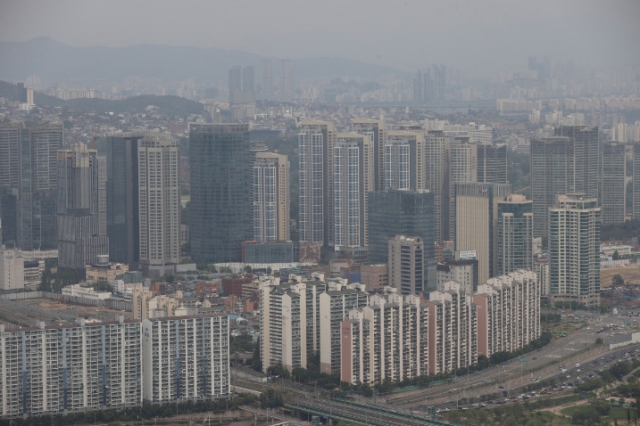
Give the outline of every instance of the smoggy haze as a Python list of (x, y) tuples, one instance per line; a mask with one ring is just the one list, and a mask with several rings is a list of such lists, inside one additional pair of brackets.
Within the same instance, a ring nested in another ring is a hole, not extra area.
[(0, 2), (0, 41), (23, 41), (44, 35), (71, 45), (128, 46), (138, 44), (188, 45), (241, 50), (262, 55), (287, 57), (340, 56), (410, 70), (428, 63), (445, 63), (465, 69), (491, 71), (523, 68), (529, 55), (549, 55), (555, 60), (574, 60), (577, 65), (597, 67), (615, 66), (640, 62), (640, 27), (637, 23), (640, 16), (640, 3), (636, 0), (542, 0), (534, 2), (515, 2), (511, 0), (357, 1), (324, 0), (315, 2), (291, 0), (278, 0), (261, 2), (241, 1), (90, 1), (4, 1)]

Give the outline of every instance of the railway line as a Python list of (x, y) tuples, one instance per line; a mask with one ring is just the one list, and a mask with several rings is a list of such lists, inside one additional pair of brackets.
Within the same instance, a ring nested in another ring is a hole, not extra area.
[(323, 416), (335, 420), (363, 425), (386, 426), (422, 426), (426, 425), (439, 426), (445, 425), (450, 426), (454, 424), (432, 417), (426, 417), (409, 411), (384, 407), (376, 405), (366, 405), (351, 401), (337, 400), (319, 400), (304, 399), (284, 405), (285, 407), (312, 415)]

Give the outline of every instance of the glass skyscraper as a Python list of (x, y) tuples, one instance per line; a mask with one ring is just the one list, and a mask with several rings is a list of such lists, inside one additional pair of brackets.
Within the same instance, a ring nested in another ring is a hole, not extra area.
[(252, 192), (252, 169), (254, 161), (250, 148), (248, 124), (191, 124), (189, 137), (190, 147), (191, 212), (190, 217), (192, 259), (197, 262), (242, 262), (242, 242), (253, 238)]
[(368, 257), (369, 263), (388, 263), (388, 241), (398, 235), (421, 238), (424, 244), (424, 253), (426, 273), (423, 289), (436, 289), (436, 268), (434, 238), (434, 217), (433, 194), (425, 190), (412, 191), (388, 190), (380, 192), (373, 192), (369, 194), (368, 203), (368, 232), (369, 252)]

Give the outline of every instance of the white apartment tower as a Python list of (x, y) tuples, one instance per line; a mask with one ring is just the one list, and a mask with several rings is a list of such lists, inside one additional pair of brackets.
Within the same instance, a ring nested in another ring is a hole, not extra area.
[(469, 142), (469, 138), (456, 138), (450, 142), (449, 159), (449, 231), (448, 240), (455, 241), (456, 237), (456, 185), (464, 183), (473, 183), (477, 181), (477, 146)]
[(557, 203), (555, 207), (549, 209), (549, 249), (550, 254), (549, 275), (551, 301), (584, 303), (587, 307), (598, 306), (600, 289), (600, 220), (601, 210), (597, 203), (597, 198), (590, 198), (580, 194), (557, 195)]
[(358, 118), (352, 121), (352, 131), (356, 133), (368, 136), (372, 144), (374, 162), (373, 169), (373, 173), (374, 189), (371, 191), (380, 191), (384, 189), (384, 149), (386, 138), (386, 126), (384, 121), (371, 119)]
[(299, 220), (300, 242), (333, 245), (334, 232), (333, 215), (333, 151), (336, 133), (333, 123), (324, 121), (312, 120), (305, 120), (301, 124), (298, 136), (299, 160)]
[(153, 133), (145, 136), (138, 145), (138, 179), (139, 209), (140, 263), (144, 271), (150, 275), (159, 276), (171, 271), (172, 266), (180, 262), (180, 215), (179, 180), (178, 164), (179, 152), (176, 140), (167, 134)]
[(227, 398), (230, 394), (229, 337), (229, 318), (225, 315), (210, 314), (202, 315), (148, 319), (142, 320), (142, 335), (144, 395), (144, 401), (148, 403), (162, 403), (171, 401)]
[(254, 237), (258, 242), (279, 241), (290, 241), (290, 209), (289, 186), (289, 173), (290, 167), (287, 156), (269, 152), (257, 152), (253, 168), (253, 182), (254, 188), (253, 209)]
[(374, 159), (373, 145), (369, 137), (355, 133), (338, 133), (333, 152), (334, 192), (334, 239), (335, 249), (359, 246), (364, 247), (368, 245), (367, 232), (367, 217), (368, 193), (374, 190)]
[(425, 145), (424, 136), (422, 132), (398, 130), (399, 131), (389, 131), (387, 135), (387, 139), (384, 149), (384, 189), (409, 190), (418, 190), (425, 189)]

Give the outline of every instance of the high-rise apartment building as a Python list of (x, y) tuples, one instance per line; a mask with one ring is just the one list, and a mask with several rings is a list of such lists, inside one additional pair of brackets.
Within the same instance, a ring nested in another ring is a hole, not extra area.
[(84, 271), (86, 266), (97, 263), (99, 255), (108, 255), (109, 245), (107, 234), (106, 177), (106, 158), (98, 155), (96, 150), (87, 148), (85, 144), (74, 144), (68, 149), (58, 151), (58, 194), (57, 209), (58, 253), (58, 266), (62, 268), (69, 268)]
[(189, 137), (190, 149), (190, 178), (191, 192), (190, 217), (191, 237), (192, 259), (198, 262), (239, 262), (242, 258), (242, 242), (253, 238), (252, 195), (252, 170), (253, 161), (250, 149), (248, 124), (191, 124)]
[(340, 333), (342, 321), (348, 319), (350, 309), (368, 305), (368, 295), (365, 285), (357, 283), (349, 284), (345, 281), (329, 282), (326, 291), (319, 295), (319, 320), (320, 338), (319, 342), (320, 358), (320, 372), (328, 374), (340, 374), (341, 368), (341, 344)]
[(333, 246), (334, 233), (334, 216), (333, 181), (334, 177), (333, 160), (336, 132), (333, 123), (324, 121), (312, 120), (304, 120), (301, 125), (298, 137), (299, 159), (299, 220), (300, 242), (311, 243), (321, 243), (325, 245)]
[(360, 118), (352, 120), (351, 128), (353, 132), (368, 136), (372, 143), (373, 155), (373, 173), (374, 189), (371, 191), (379, 191), (384, 189), (384, 148), (386, 141), (386, 123), (382, 120), (378, 120)]
[(532, 202), (522, 195), (510, 195), (498, 202), (497, 239), (497, 275), (504, 275), (519, 269), (532, 269), (533, 255), (533, 223)]
[(489, 279), (486, 283), (479, 286), (477, 294), (473, 296), (473, 302), (476, 306), (477, 324), (477, 354), (488, 357), (499, 352), (512, 352), (523, 348), (532, 341), (540, 337), (541, 333), (540, 320), (540, 301), (541, 291), (535, 272), (528, 270), (517, 270), (501, 276)]
[(625, 144), (620, 142), (608, 142), (602, 144), (602, 153), (601, 190), (600, 190), (602, 214), (602, 224), (605, 225), (624, 223), (626, 214), (626, 163)]
[(169, 135), (156, 133), (146, 135), (139, 143), (137, 156), (138, 164), (139, 234), (140, 264), (142, 269), (149, 275), (158, 276), (173, 273), (174, 266), (180, 262), (180, 208), (178, 168), (179, 156), (179, 151), (176, 140)]
[(475, 364), (477, 357), (477, 341), (476, 332), (477, 328), (475, 306), (472, 302), (472, 296), (464, 292), (457, 282), (449, 282), (444, 285), (443, 291), (434, 291), (429, 294), (429, 299), (426, 303), (429, 315), (428, 322), (428, 354), (429, 374), (436, 374), (446, 373)]
[(356, 133), (338, 133), (333, 152), (333, 162), (334, 232), (334, 246), (337, 251), (341, 248), (359, 246), (364, 248), (368, 244), (366, 223), (368, 219), (367, 210), (368, 196), (374, 186), (374, 156), (373, 145), (370, 138), (364, 135)]
[(106, 187), (107, 211), (107, 234), (109, 238), (109, 257), (112, 262), (126, 263), (130, 270), (137, 270), (139, 266), (140, 247), (139, 222), (138, 146), (146, 133), (139, 132), (135, 133), (114, 133), (106, 135), (107, 181)]
[(435, 289), (436, 283), (436, 272), (435, 249), (433, 237), (434, 230), (433, 211), (433, 194), (426, 191), (408, 191), (391, 190), (380, 192), (374, 192), (369, 195), (369, 209), (368, 228), (369, 248), (368, 259), (369, 263), (388, 263), (388, 241), (397, 235), (414, 236), (421, 238), (424, 246), (425, 283), (423, 289)]
[(43, 321), (33, 328), (10, 328), (0, 323), (0, 346), (3, 350), (0, 360), (0, 413), (2, 417), (33, 416), (63, 412), (79, 412), (91, 410), (122, 409), (142, 405), (141, 327), (139, 321), (131, 321), (119, 316), (118, 321), (91, 323), (81, 319), (78, 324), (58, 325), (45, 325)]
[(229, 98), (229, 102), (233, 104), (239, 96), (242, 90), (242, 68), (239, 66), (235, 66), (229, 70), (228, 84)]
[(265, 279), (260, 284), (260, 303), (261, 357), (263, 372), (272, 366), (281, 365), (290, 371), (297, 367), (306, 368), (308, 358), (320, 350), (320, 307), (319, 296), (326, 290), (326, 284), (322, 281), (311, 281), (297, 282), (290, 284), (281, 284), (274, 279)]
[(456, 250), (475, 250), (478, 263), (478, 282), (480, 283), (497, 274), (497, 241), (498, 202), (511, 193), (511, 185), (504, 184), (476, 183), (456, 184)]
[(506, 145), (491, 145), (477, 144), (477, 182), (481, 182), (507, 184), (507, 149)]
[(349, 317), (342, 322), (340, 331), (341, 349), (341, 381), (354, 384), (376, 385), (388, 380), (396, 382), (428, 374), (428, 310), (417, 295), (402, 296), (396, 293), (385, 295), (375, 295), (371, 297), (367, 306), (349, 310)]
[(184, 400), (210, 399), (227, 398), (230, 394), (229, 321), (227, 315), (210, 314), (202, 315), (147, 319), (142, 321), (142, 337), (143, 369), (142, 373), (143, 387), (143, 398), (146, 403), (159, 403)]
[(477, 182), (477, 145), (470, 142), (468, 137), (456, 137), (450, 142), (449, 159), (449, 230), (447, 238), (443, 238), (443, 240), (456, 240), (456, 184), (469, 183)]
[(424, 289), (425, 270), (424, 263), (425, 258), (424, 253), (424, 242), (418, 237), (414, 237), (399, 235), (389, 240), (388, 273), (389, 286), (394, 288), (400, 293), (404, 295), (421, 293)]
[(600, 169), (598, 129), (581, 126), (560, 127), (555, 130), (555, 137), (550, 138), (532, 139), (530, 143), (531, 157), (531, 197), (533, 202), (534, 224), (534, 237), (548, 236), (548, 209), (554, 206), (558, 195), (569, 193), (583, 193), (588, 197), (598, 197), (598, 174)]
[(290, 241), (290, 211), (289, 178), (290, 165), (286, 155), (267, 152), (257, 152), (253, 168), (253, 225), (254, 239), (260, 242), (277, 241)]
[(449, 211), (451, 202), (450, 198), (449, 169), (450, 143), (451, 137), (444, 135), (442, 131), (429, 131), (425, 137), (425, 146), (426, 188), (434, 194), (434, 239), (436, 243), (441, 244), (443, 240), (448, 240), (450, 227), (449, 223), (450, 215)]
[(601, 211), (597, 204), (597, 198), (588, 197), (583, 194), (567, 194), (557, 196), (557, 205), (549, 209), (549, 248), (550, 256), (549, 269), (550, 293), (552, 302), (557, 301), (582, 303), (589, 307), (598, 306), (600, 289), (600, 221)]
[(387, 138), (384, 148), (384, 189), (405, 190), (420, 190), (425, 189), (425, 144), (423, 132), (398, 130), (400, 131), (388, 131)]

